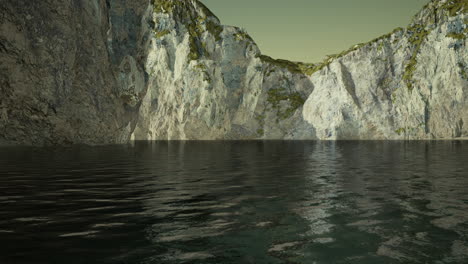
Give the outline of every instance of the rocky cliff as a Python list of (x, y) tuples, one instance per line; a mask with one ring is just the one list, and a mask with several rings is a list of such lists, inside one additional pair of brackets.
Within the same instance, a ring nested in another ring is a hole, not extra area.
[(148, 1), (135, 1), (115, 0), (111, 1), (51, 0), (32, 1), (28, 0), (0, 0), (0, 141), (6, 142), (36, 145), (82, 143), (88, 144), (121, 143), (128, 141), (138, 118), (138, 105), (132, 102), (134, 91), (144, 90), (147, 76), (142, 67), (146, 49), (144, 44), (146, 28), (153, 26), (152, 21), (145, 22), (141, 20), (148, 8)]
[(168, 139), (430, 139), (468, 137), (468, 88), (466, 39), (468, 33), (467, 0), (430, 1), (406, 29), (401, 28), (367, 43), (359, 44), (340, 54), (330, 56), (323, 62), (314, 64), (276, 60), (262, 54), (252, 38), (241, 28), (221, 25), (219, 19), (197, 0), (106, 0), (83, 1), (75, 0), (50, 0), (46, 1), (0, 0), (0, 141), (33, 144), (79, 143), (121, 143), (133, 139), (145, 140)]

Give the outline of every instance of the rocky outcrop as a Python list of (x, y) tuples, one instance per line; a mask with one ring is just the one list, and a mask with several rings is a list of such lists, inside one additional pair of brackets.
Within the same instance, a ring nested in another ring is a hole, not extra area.
[(468, 89), (466, 40), (468, 23), (466, 0), (431, 1), (414, 19), (410, 26), (363, 44), (359, 44), (340, 54), (331, 56), (322, 63), (313, 64), (276, 60), (262, 54), (252, 38), (241, 28), (221, 25), (219, 19), (197, 0), (171, 0), (43, 1), (26, 5), (26, 1), (2, 0), (0, 22), (0, 82), (2, 95), (0, 99), (0, 139), (13, 142), (39, 144), (72, 143), (118, 143), (130, 140), (183, 139), (430, 139), (468, 137)]
[[(273, 60), (262, 55), (254, 42), (244, 30), (234, 27), (221, 25), (218, 19), (204, 5), (197, 1), (155, 1), (153, 19), (155, 23), (154, 35), (152, 39), (146, 64), (149, 80), (148, 90), (141, 105), (139, 120), (133, 136), (136, 139), (229, 139), (280, 138), (309, 138), (314, 136), (314, 128), (305, 123), (299, 111), (313, 87), (308, 77), (302, 73), (284, 68)], [(290, 63), (295, 70), (295, 65)]]
[(138, 101), (133, 99), (144, 89), (146, 75), (142, 67), (145, 49), (140, 40), (145, 38), (143, 29), (146, 24), (141, 21), (142, 14), (147, 11), (148, 5), (145, 1), (104, 0), (88, 1), (62, 0), (33, 1), (21, 0), (0, 0), (0, 141), (33, 145), (79, 143), (94, 144), (127, 142), (135, 126), (138, 115)]
[(468, 127), (464, 126), (468, 120), (468, 97), (466, 36), (467, 30), (466, 1), (433, 1), (417, 16), (407, 29), (398, 29), (394, 32), (359, 47), (343, 56), (333, 58), (326, 68), (310, 77), (316, 88), (306, 102), (303, 111), (304, 118), (316, 128), (318, 138), (323, 139), (430, 139), (459, 137), (468, 134)]

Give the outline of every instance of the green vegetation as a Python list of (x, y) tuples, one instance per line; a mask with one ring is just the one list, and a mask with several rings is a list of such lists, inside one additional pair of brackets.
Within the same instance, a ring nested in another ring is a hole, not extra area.
[[(315, 64), (313, 63), (294, 62), (286, 60), (280, 59), (274, 59), (268, 56), (264, 55), (257, 56), (264, 62), (286, 69), (292, 73), (304, 74), (309, 76), (316, 72), (321, 70), (332, 62), (336, 55), (330, 55), (324, 62)], [(269, 76), (274, 70), (270, 70), (265, 76)]]
[(465, 64), (460, 62), (459, 61), (458, 65), (460, 69), (460, 73), (463, 79), (468, 80), (468, 74), (466, 70)]
[(404, 128), (400, 128), (394, 131), (399, 135), (404, 134), (406, 133), (406, 129)]
[(397, 97), (395, 93), (393, 93), (392, 92), (391, 97), (392, 104), (395, 104)]
[[(202, 42), (201, 37), (206, 31), (213, 35), (216, 41), (220, 41), (223, 28), (219, 23), (219, 20), (208, 8), (198, 1), (195, 2), (197, 6), (202, 9), (202, 14), (198, 15), (190, 12), (187, 6), (187, 1), (173, 0), (153, 0), (154, 12), (167, 14), (172, 13), (177, 21), (184, 22), (184, 23), (190, 35), (189, 42), (190, 51), (188, 57), (189, 60), (196, 60), (205, 54), (207, 54), (206, 43)], [(162, 37), (170, 32), (166, 30), (163, 30), (156, 33), (156, 37)]]
[(381, 41), (378, 46), (377, 50), (380, 51), (384, 48), (385, 44), (384, 41)]
[(467, 13), (468, 11), (468, 0), (449, 0), (440, 7), (443, 9), (444, 9), (448, 11), (449, 16), (456, 16), (459, 12), (463, 13)]
[(207, 69), (206, 65), (200, 63), (194, 66), (194, 68), (198, 70), (204, 74), (204, 81), (209, 82), (207, 83), (211, 83), (212, 80), (211, 79), (207, 70)]
[(205, 65), (204, 64), (200, 64), (200, 63), (194, 66), (195, 69), (198, 69), (202, 71), (206, 71), (207, 69)]
[(329, 65), (332, 61), (333, 60), (327, 60), (324, 62), (316, 64), (298, 63), (298, 66), (301, 72), (306, 75), (310, 76), (314, 73), (321, 70)]
[(380, 42), (377, 48), (378, 48), (379, 52), (385, 45), (385, 41), (389, 39), (392, 35), (404, 30), (404, 29), (400, 27), (395, 29), (391, 32), (374, 39), (366, 43), (360, 43), (353, 46), (349, 49), (342, 52), (338, 54), (333, 55), (329, 55), (325, 63), (327, 60), (331, 60), (339, 58), (344, 56), (365, 46), (374, 44), (375, 43)]
[(199, 59), (201, 55), (208, 53), (206, 47), (206, 43), (202, 42), (201, 39), (202, 34), (208, 31), (212, 35), (213, 35), (216, 41), (222, 40), (221, 35), (223, 28), (217, 21), (213, 21), (213, 18), (211, 17), (202, 16), (197, 18), (196, 20), (192, 20), (187, 26), (190, 36), (189, 44), (190, 46), (189, 60), (195, 60)]
[(159, 13), (171, 13), (173, 9), (174, 3), (173, 1), (165, 0), (153, 0), (154, 12)]
[(216, 41), (220, 41), (221, 39), (221, 34), (223, 30), (223, 26), (220, 25), (217, 21), (213, 21), (213, 18), (209, 16), (202, 16), (197, 19), (196, 27), (198, 32), (201, 34), (207, 31), (212, 35), (214, 36)]
[[(264, 55), (259, 55), (258, 58), (260, 58), (263, 62), (268, 63), (275, 66), (286, 69), (290, 72), (292, 73), (305, 74), (310, 76), (311, 75), (315, 72), (321, 70), (331, 62), (330, 60), (326, 65), (326, 63), (316, 64), (309, 63), (295, 62), (290, 61), (281, 59), (274, 59), (268, 56)], [(273, 69), (269, 69), (269, 70), (266, 74), (266, 76), (270, 76), (272, 72), (276, 71)]]
[(413, 127), (409, 127), (407, 126), (404, 128), (398, 128), (398, 129), (394, 131), (399, 135), (404, 135), (405, 137), (405, 139), (410, 139), (411, 136), (413, 135), (413, 136), (417, 135), (418, 132), (426, 126), (426, 123), (424, 122), (420, 122), (419, 124)]
[(121, 100), (126, 104), (130, 104), (133, 100), (133, 96), (128, 94), (122, 94), (120, 97)]
[(200, 58), (203, 54), (207, 54), (206, 45), (206, 43), (202, 42), (201, 39), (202, 34), (205, 32), (206, 17), (200, 17), (196, 20), (194, 20), (189, 24), (187, 26), (190, 38), (189, 39), (189, 45), (190, 49), (189, 56), (189, 60), (196, 60)]
[[(206, 44), (200, 40), (202, 34), (207, 31), (214, 36), (216, 41), (222, 41), (221, 34), (224, 30), (223, 26), (219, 24), (219, 19), (204, 5), (200, 2), (196, 1), (197, 6), (202, 9), (203, 14), (197, 18), (192, 18), (193, 14), (189, 14), (184, 18), (179, 21), (185, 21), (190, 35), (189, 45), (190, 47), (189, 60), (198, 60), (202, 55), (207, 53), (206, 48)], [(274, 59), (265, 55), (257, 56), (263, 61), (288, 70), (293, 73), (304, 74), (309, 76), (316, 72), (321, 70), (326, 67), (334, 60), (348, 54), (365, 46), (382, 40), (378, 47), (379, 51), (383, 48), (385, 44), (383, 40), (388, 38), (393, 34), (404, 29), (398, 28), (388, 34), (384, 35), (369, 42), (355, 45), (349, 49), (338, 54), (330, 55), (322, 62), (318, 63), (312, 63), (294, 62), (286, 60)], [(187, 10), (186, 1), (170, 0), (153, 0), (154, 11), (158, 13), (175, 13), (174, 16), (180, 16), (180, 12)], [(236, 41), (248, 40), (253, 41), (251, 37), (245, 32), (241, 32), (234, 34)], [(164, 30), (156, 33), (156, 37), (161, 37), (169, 33)], [(268, 77), (275, 69), (269, 69)]]
[(243, 31), (242, 31), (240, 32), (239, 32), (235, 34), (234, 35), (235, 39), (238, 41), (248, 40), (253, 42), (253, 40), (249, 34)]
[(409, 90), (412, 91), (413, 87), (413, 78), (415, 69), (417, 64), (416, 55), (415, 55), (413, 56), (412, 56), (409, 62), (405, 68), (405, 70), (403, 76), (403, 80), (406, 84)]
[[(326, 59), (322, 62), (318, 63), (312, 63), (294, 62), (286, 60), (278, 59), (274, 59), (268, 56), (264, 55), (260, 55), (258, 56), (262, 61), (288, 70), (293, 73), (305, 74), (309, 76), (316, 72), (321, 70), (326, 67), (332, 62), (337, 59), (346, 55), (363, 47), (381, 41), (377, 49), (380, 50), (385, 46), (384, 42), (388, 39), (394, 34), (405, 29), (401, 28), (398, 28), (385, 35), (379, 37), (370, 41), (371, 42), (357, 44), (353, 46), (349, 49), (342, 52), (338, 54), (328, 55)], [(266, 77), (270, 75), (272, 71), (270, 70), (266, 75)]]
[(205, 75), (203, 80), (206, 82), (211, 83), (212, 81), (212, 80), (206, 72), (205, 71)]
[(216, 23), (211, 20), (208, 20), (206, 24), (206, 28), (215, 38), (215, 39), (217, 42), (221, 40), (221, 33), (222, 33), (224, 29), (223, 28), (220, 24)]
[[(204, 50), (200, 51), (202, 49), (202, 45), (199, 40), (200, 35), (204, 32), (203, 27), (198, 23), (200, 19), (196, 20), (190, 19), (186, 26), (190, 36), (189, 43), (190, 51), (188, 56), (190, 60), (195, 60), (199, 58), (200, 54), (204, 52)], [(161, 0), (153, 0), (154, 12), (167, 14), (172, 13), (176, 18), (180, 16), (178, 11), (186, 9), (185, 5), (185, 1)], [(156, 37), (161, 37), (167, 34), (166, 30), (156, 32)], [(185, 18), (180, 20), (181, 22), (186, 20)], [(174, 10), (180, 6), (179, 10)]]
[(157, 38), (160, 38), (170, 33), (170, 31), (168, 30), (160, 30), (162, 31), (157, 31), (155, 34)]
[(265, 124), (265, 120), (266, 116), (263, 114), (259, 115), (256, 115), (255, 118), (256, 119), (258, 123), (260, 128), (258, 130), (257, 128), (257, 133), (259, 136), (263, 136), (264, 134), (264, 130), (263, 128)]
[(192, 37), (189, 39), (189, 43), (190, 51), (188, 57), (190, 62), (190, 60), (196, 60), (200, 58), (201, 54), (199, 51), (197, 41), (197, 39)]
[[(285, 88), (276, 88), (270, 89), (267, 93), (267, 102), (271, 105), (273, 109), (276, 109), (278, 119), (281, 120), (287, 119), (293, 115), (295, 111), (305, 103), (305, 100), (301, 94), (297, 92), (291, 93), (287, 93)], [(284, 110), (282, 110), (280, 105), (282, 101), (286, 101), (289, 103), (289, 107)]]
[(427, 36), (430, 32), (430, 31), (425, 30), (424, 26), (420, 24), (416, 24), (409, 27), (408, 28), (408, 33), (410, 33), (409, 42), (416, 46), (421, 46)]
[(265, 133), (263, 128), (258, 128), (260, 129), (256, 129), (258, 130), (256, 131), (259, 136), (263, 136), (264, 134)]
[(413, 46), (414, 48), (408, 63), (405, 68), (403, 75), (403, 80), (407, 86), (411, 92), (413, 88), (413, 78), (417, 63), (417, 57), (420, 51), (421, 47), (423, 43), (430, 31), (425, 30), (424, 26), (419, 24), (415, 24), (409, 27), (408, 26), (409, 41)]
[[(405, 68), (403, 79), (407, 86), (410, 91), (413, 89), (413, 82), (414, 72), (416, 68), (417, 62), (417, 57), (420, 51), (422, 45), (426, 38), (430, 32), (430, 30), (426, 30), (424, 26), (420, 24), (415, 24), (407, 28), (410, 35), (409, 41), (413, 46), (413, 51), (408, 63)], [(449, 16), (454, 16), (461, 12), (466, 14), (468, 10), (468, 0), (449, 0), (440, 7), (440, 8), (448, 11)], [(447, 36), (458, 40), (464, 39), (467, 37), (462, 33), (448, 33)]]
[(270, 69), (265, 75), (268, 77), (274, 72), (275, 72), (275, 69)]
[(300, 71), (297, 67), (297, 63), (285, 60), (276, 60), (270, 57), (271, 56), (261, 55), (256, 56), (262, 61), (270, 64), (275, 65), (281, 68), (285, 68), (292, 72), (300, 73)]
[(458, 40), (462, 40), (466, 38), (465, 34), (461, 33), (455, 33), (453, 32), (446, 35), (446, 37), (448, 37)]

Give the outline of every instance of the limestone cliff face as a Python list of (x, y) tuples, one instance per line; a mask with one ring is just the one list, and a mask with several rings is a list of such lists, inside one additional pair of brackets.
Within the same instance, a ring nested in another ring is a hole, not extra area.
[(149, 77), (149, 87), (140, 109), (140, 117), (134, 135), (135, 139), (395, 139), (422, 139), (459, 137), (468, 135), (468, 101), (466, 36), (467, 32), (466, 1), (432, 1), (415, 18), (412, 24), (406, 29), (398, 29), (369, 43), (358, 45), (319, 64), (305, 64), (272, 59), (262, 55), (252, 39), (242, 29), (220, 25), (219, 20), (197, 1), (166, 1), (155, 1), (153, 17), (155, 28), (146, 67)]
[(315, 88), (307, 100), (302, 111), (305, 120), (314, 126), (320, 139), (424, 139), (460, 137), (468, 135), (468, 54), (466, 48), (468, 19), (466, 12), (468, 6), (467, 1), (433, 1), (416, 17), (407, 29), (398, 29), (394, 32), (335, 59), (323, 70), (314, 74), (310, 78)]
[(300, 109), (314, 87), (307, 76), (296, 70), (297, 66), (290, 62), (294, 71), (275, 64), (273, 60), (260, 55), (260, 51), (248, 34), (241, 29), (229, 26), (222, 26), (217, 18), (203, 5), (197, 1), (172, 1), (155, 1), (153, 19), (155, 26), (146, 63), (146, 70), (149, 76), (148, 89), (140, 108), (140, 115), (137, 126), (133, 135), (135, 139), (243, 139), (266, 138), (310, 138), (314, 136), (314, 128), (304, 121)]
[(134, 139), (147, 140), (164, 139), (426, 139), (468, 137), (468, 70), (466, 44), (468, 21), (466, 0), (431, 1), (415, 18), (411, 25), (364, 44), (358, 44), (342, 54), (332, 55), (323, 63), (312, 64), (275, 60), (262, 54), (254, 41), (243, 29), (221, 25), (219, 19), (197, 0), (106, 0), (84, 1), (60, 0), (38, 1), (0, 0), (0, 82), (1, 86), (0, 109), (0, 140), (31, 144), (80, 143), (119, 143)]

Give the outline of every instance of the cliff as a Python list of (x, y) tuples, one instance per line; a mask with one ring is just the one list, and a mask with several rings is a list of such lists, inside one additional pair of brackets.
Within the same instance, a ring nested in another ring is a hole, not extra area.
[[(126, 103), (132, 95), (130, 88), (141, 89), (144, 85), (146, 76), (142, 67), (145, 56), (145, 49), (140, 40), (145, 38), (145, 25), (140, 21), (149, 4), (145, 1), (128, 1), (122, 0), (102, 1), (51, 0), (43, 1), (15, 0), (0, 0), (0, 141), (31, 145), (69, 144), (73, 143), (98, 144), (127, 142), (135, 126), (138, 115), (138, 104)], [(139, 73), (129, 76), (129, 68)]]
[(93, 144), (126, 142), (130, 139), (146, 140), (167, 139), (436, 139), (468, 136), (468, 88), (466, 38), (468, 33), (467, 0), (432, 1), (417, 14), (410, 25), (366, 43), (356, 45), (341, 54), (333, 55), (323, 62), (314, 64), (276, 60), (262, 54), (252, 38), (241, 28), (221, 25), (219, 19), (197, 0), (151, 0), (127, 1), (123, 0), (91, 1), (53, 0), (30, 3), (24, 0), (1, 0), (0, 33), (0, 141), (30, 144), (84, 143)]

